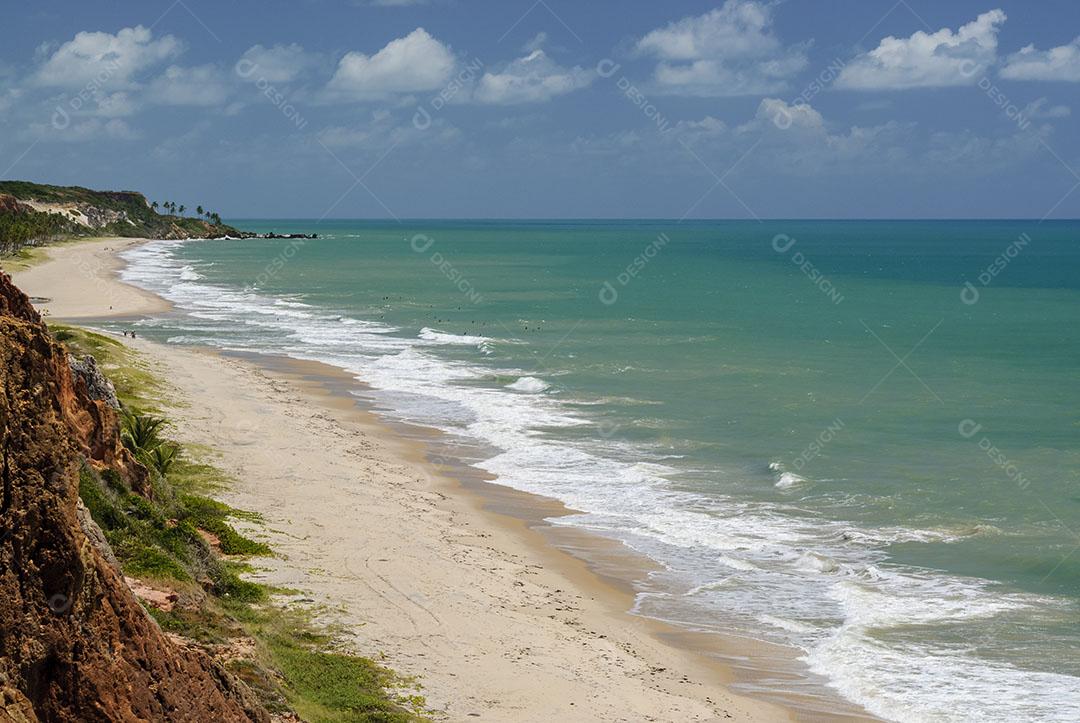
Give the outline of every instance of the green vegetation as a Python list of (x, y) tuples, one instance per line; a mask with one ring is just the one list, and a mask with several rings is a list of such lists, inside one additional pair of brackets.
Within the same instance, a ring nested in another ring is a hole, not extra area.
[(311, 611), (282, 601), (287, 592), (245, 580), (243, 574), (252, 570), (247, 558), (273, 555), (267, 544), (244, 536), (233, 525), (233, 520), (260, 523), (259, 515), (235, 509), (207, 495), (229, 483), (227, 477), (215, 467), (191, 456), (202, 451), (168, 440), (168, 420), (158, 412), (154, 398), (162, 394), (163, 387), (126, 347), (107, 337), (74, 327), (52, 326), (53, 335), (76, 354), (92, 353), (113, 381), (123, 405), (122, 443), (151, 469), (153, 494), (150, 499), (132, 491), (112, 469), (99, 474), (85, 464), (80, 475), (80, 496), (107, 539), (125, 573), (150, 585), (175, 591), (180, 598), (171, 611), (146, 607), (162, 628), (212, 647), (212, 651), (239, 650), (240, 654), (224, 656), (228, 667), (256, 693), (271, 712), (295, 711), (306, 721), (334, 723), (358, 721), (394, 723), (423, 720), (424, 700), (418, 693), (419, 686), (366, 658), (336, 650), (333, 637), (312, 623)]
[[(241, 235), (237, 229), (223, 224), (218, 214), (207, 212), (198, 218), (183, 217), (186, 207), (170, 202), (160, 206), (157, 202), (151, 203), (140, 193), (128, 191), (96, 191), (80, 187), (63, 187), (19, 181), (0, 181), (0, 255), (11, 255), (26, 246), (39, 245), (61, 239), (84, 236), (107, 236), (169, 238), (209, 236)], [(60, 204), (79, 209), (92, 226), (81, 225), (62, 215), (34, 210), (26, 201)], [(158, 215), (159, 207), (167, 211), (169, 215)]]
[(79, 356), (90, 354), (107, 370), (109, 378), (114, 384), (118, 397), (123, 401), (126, 409), (145, 414), (157, 413), (159, 409), (157, 400), (165, 394), (165, 388), (144, 363), (135, 358), (121, 343), (109, 337), (76, 327), (54, 323), (49, 326), (55, 339), (65, 344), (71, 352)]
[(10, 255), (33, 243), (45, 243), (79, 234), (79, 226), (64, 216), (29, 209), (17, 211), (5, 211), (3, 206), (0, 206), (0, 255)]

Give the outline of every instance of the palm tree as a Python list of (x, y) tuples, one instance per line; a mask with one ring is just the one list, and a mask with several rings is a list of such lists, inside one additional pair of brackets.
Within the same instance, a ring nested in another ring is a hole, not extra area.
[(121, 439), (124, 446), (136, 455), (151, 451), (162, 444), (159, 434), (160, 429), (164, 426), (165, 420), (154, 416), (136, 414), (126, 408), (122, 413), (122, 422)]
[(221, 225), (222, 221), (220, 215), (216, 212), (211, 214), (212, 222), (216, 225)]
[(180, 205), (178, 211), (179, 214), (182, 215), (186, 209), (186, 205)]
[(166, 476), (171, 468), (178, 459), (180, 447), (176, 443), (167, 442), (165, 443), (160, 443), (145, 455), (145, 461), (148, 461), (158, 472), (161, 476)]
[(199, 217), (202, 217), (204, 214), (204, 210), (202, 206), (198, 205), (196, 209), (196, 212)]
[(158, 208), (159, 208), (159, 202), (155, 201), (151, 203), (151, 207), (154, 212), (156, 213)]

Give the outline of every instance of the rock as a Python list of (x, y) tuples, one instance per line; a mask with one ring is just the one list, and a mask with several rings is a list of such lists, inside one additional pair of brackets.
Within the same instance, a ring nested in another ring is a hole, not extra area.
[(96, 360), (92, 355), (86, 355), (80, 360), (68, 353), (68, 360), (73, 376), (76, 380), (81, 379), (86, 386), (90, 399), (103, 401), (114, 409), (119, 410), (120, 404), (117, 398), (114, 386), (97, 365)]
[(89, 540), (98, 550), (102, 556), (115, 570), (120, 571), (120, 564), (104, 533), (93, 519), (90, 512), (83, 503), (81, 499), (77, 499), (76, 514), (80, 527)]
[(84, 383), (76, 384), (64, 350), (55, 342), (28, 301), (5, 274), (0, 274), (0, 529), (0, 677), (0, 723), (39, 721), (269, 721), (269, 716), (243, 684), (201, 651), (176, 647), (147, 613), (79, 518), (79, 481), (83, 464), (113, 470), (135, 489), (146, 488), (146, 471), (120, 443), (117, 413), (104, 401), (91, 398)]
[(124, 577), (125, 581), (136, 597), (150, 605), (165, 612), (171, 612), (179, 599), (179, 595), (175, 591), (157, 589), (146, 583), (135, 578)]

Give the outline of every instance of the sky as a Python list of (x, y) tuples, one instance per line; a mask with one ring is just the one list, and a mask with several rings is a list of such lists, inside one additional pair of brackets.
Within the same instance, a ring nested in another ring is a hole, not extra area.
[(143, 192), (154, 200), (206, 206), (229, 218), (1078, 218), (1080, 206), (1080, 4), (1073, 0), (666, 0), (56, 0), (7, 1), (0, 36), (0, 178)]

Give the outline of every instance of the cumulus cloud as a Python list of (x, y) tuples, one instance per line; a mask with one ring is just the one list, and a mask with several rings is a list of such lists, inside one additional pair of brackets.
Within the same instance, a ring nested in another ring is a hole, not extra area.
[(1036, 50), (1033, 45), (1029, 45), (1008, 57), (1005, 66), (1000, 73), (1002, 77), (1015, 80), (1058, 81), (1080, 82), (1080, 36), (1070, 43), (1043, 51)]
[(1065, 118), (1071, 116), (1071, 108), (1063, 105), (1051, 105), (1049, 101), (1046, 97), (1041, 97), (1026, 106), (1025, 110), (1020, 114), (1024, 117), (1040, 120)]
[(268, 48), (258, 44), (248, 49), (236, 64), (236, 72), (244, 77), (260, 78), (270, 83), (288, 83), (294, 81), (318, 63), (318, 57), (308, 53), (299, 45), (294, 43), (289, 45), (275, 45)]
[(225, 103), (232, 91), (232, 86), (229, 78), (221, 69), (213, 65), (205, 65), (194, 67), (170, 66), (163, 74), (152, 81), (147, 92), (152, 101), (165, 105), (188, 106), (219, 106)]
[(40, 85), (72, 88), (94, 84), (99, 87), (120, 87), (132, 85), (135, 76), (145, 70), (174, 58), (182, 52), (184, 45), (170, 34), (154, 39), (152, 31), (142, 26), (122, 29), (115, 34), (100, 32), (81, 32), (50, 55), (36, 72), (34, 79)]
[(824, 131), (825, 125), (822, 115), (808, 103), (801, 103), (789, 104), (781, 99), (771, 98), (765, 98), (760, 103), (755, 116), (757, 122), (767, 121), (780, 130), (796, 129), (817, 131)]
[(955, 32), (946, 27), (933, 33), (919, 31), (907, 38), (885, 37), (874, 50), (858, 56), (847, 64), (836, 81), (835, 87), (857, 90), (891, 90), (932, 87), (962, 86), (976, 83), (988, 67), (996, 61), (998, 32), (1007, 15), (999, 8), (979, 15), (975, 20), (962, 26)]
[(116, 118), (133, 115), (137, 110), (137, 106), (129, 92), (119, 91), (111, 94), (104, 94), (98, 97), (93, 112), (102, 117)]
[(588, 86), (595, 78), (594, 73), (578, 67), (566, 68), (560, 66), (549, 58), (543, 50), (537, 49), (526, 56), (512, 61), (496, 72), (485, 73), (479, 80), (473, 96), (477, 102), (491, 104), (511, 104), (545, 102), (556, 96), (565, 94)]
[(725, 4), (700, 16), (687, 17), (650, 32), (636, 42), (635, 49), (639, 54), (657, 58), (659, 62), (653, 74), (658, 91), (674, 94), (715, 97), (777, 92), (785, 88), (789, 79), (807, 66), (806, 44), (784, 47), (773, 31), (773, 6), (756, 0), (726, 0)]
[(378, 98), (388, 94), (432, 91), (440, 89), (447, 81), (455, 67), (456, 61), (450, 49), (422, 28), (418, 28), (407, 36), (393, 40), (372, 56), (356, 51), (347, 53), (340, 61), (338, 67), (327, 88), (332, 95), (356, 99)]

